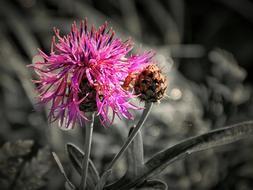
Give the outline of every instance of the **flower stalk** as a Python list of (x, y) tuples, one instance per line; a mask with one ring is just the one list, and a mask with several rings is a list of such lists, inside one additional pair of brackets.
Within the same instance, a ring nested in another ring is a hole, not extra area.
[(121, 149), (115, 156), (107, 168), (107, 170), (111, 170), (112, 169), (114, 165), (117, 161), (123, 154), (129, 146), (137, 134), (139, 130), (140, 130), (147, 118), (150, 112), (153, 105), (153, 103), (151, 102), (145, 104), (145, 108), (139, 121), (136, 126), (133, 130), (132, 132), (124, 144), (121, 148)]
[(93, 112), (91, 116), (91, 124), (89, 125), (85, 125), (85, 141), (84, 154), (84, 158), (82, 162), (82, 172), (80, 185), (80, 189), (83, 190), (81, 189), (85, 190), (87, 181), (88, 165), (90, 154), (92, 138), (93, 128), (94, 124), (95, 112)]

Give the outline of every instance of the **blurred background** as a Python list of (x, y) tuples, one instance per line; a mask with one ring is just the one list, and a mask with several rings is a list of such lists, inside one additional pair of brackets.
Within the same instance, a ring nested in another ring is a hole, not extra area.
[[(168, 78), (169, 87), (167, 91), (167, 97), (163, 99), (161, 104), (155, 105), (149, 118), (142, 131), (144, 143), (145, 158), (149, 158), (153, 154), (186, 138), (203, 133), (216, 128), (253, 118), (253, 78), (251, 74), (253, 67), (253, 1), (249, 0), (111, 0), (44, 0), (0, 0), (0, 7), (0, 184), (3, 189), (36, 189), (64, 189), (64, 180), (52, 158), (50, 152), (55, 151), (59, 156), (72, 180), (77, 181), (79, 177), (70, 165), (65, 150), (65, 142), (72, 142), (83, 148), (83, 129), (77, 126), (74, 130), (66, 131), (59, 128), (57, 123), (49, 124), (47, 120), (47, 110), (37, 110), (34, 105), (36, 104), (36, 95), (31, 79), (35, 77), (33, 71), (25, 67), (37, 58), (37, 47), (49, 53), (54, 26), (60, 29), (62, 34), (70, 32), (70, 26), (74, 19), (78, 23), (87, 16), (90, 25), (98, 26), (108, 20), (118, 36), (126, 40), (130, 35), (136, 43), (136, 49), (154, 49), (157, 53), (155, 60)], [(249, 138), (233, 144), (195, 154), (182, 161), (177, 161), (167, 168), (162, 175), (156, 178), (165, 180), (169, 190), (253, 190), (253, 140)], [(98, 122), (95, 130), (92, 147), (92, 158), (100, 174), (119, 149), (127, 135), (130, 126), (139, 119), (140, 112), (136, 112), (136, 121), (129, 122), (123, 120), (115, 122), (114, 126), (107, 128), (101, 127)], [(117, 165), (111, 180), (118, 178), (123, 175), (126, 168), (124, 158)]]

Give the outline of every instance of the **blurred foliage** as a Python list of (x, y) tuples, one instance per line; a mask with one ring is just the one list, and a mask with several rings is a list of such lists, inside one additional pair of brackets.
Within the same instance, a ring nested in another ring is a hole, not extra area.
[(0, 181), (2, 189), (11, 189), (28, 190), (26, 189), (34, 190), (38, 189), (46, 185), (45, 179), (46, 175), (49, 171), (52, 163), (51, 155), (48, 148), (40, 149), (37, 154), (33, 158), (33, 150), (32, 152), (33, 141), (29, 140), (22, 141), (21, 140), (11, 143), (8, 142), (3, 145), (0, 150), (0, 177), (1, 175)]
[[(252, 85), (253, 79), (250, 73), (252, 69), (253, 27), (253, 2), (249, 0), (211, 0), (207, 1), (195, 0), (106, 0), (68, 0), (64, 1), (56, 0), (1, 0), (0, 5), (0, 141), (1, 146), (0, 157), (4, 159), (7, 155), (4, 147), (11, 147), (9, 154), (15, 156), (8, 161), (9, 167), (0, 169), (0, 182), (2, 187), (7, 184), (6, 175), (12, 181), (17, 171), (20, 180), (17, 184), (27, 183), (33, 185), (33, 181), (44, 176), (48, 167), (52, 168), (46, 176), (49, 180), (35, 187), (46, 185), (43, 189), (64, 189), (64, 180), (60, 174), (55, 163), (50, 166), (44, 163), (49, 159), (48, 150), (39, 148), (49, 145), (59, 156), (68, 174), (74, 181), (78, 179), (78, 174), (69, 166), (64, 149), (64, 144), (69, 141), (83, 148), (82, 129), (78, 127), (70, 131), (64, 131), (58, 128), (57, 123), (47, 124), (46, 109), (37, 109), (34, 88), (30, 81), (34, 74), (26, 66), (36, 59), (37, 47), (49, 52), (53, 26), (58, 27), (62, 33), (67, 33), (73, 20), (79, 21), (87, 17), (89, 21), (97, 26), (108, 20), (118, 35), (125, 39), (131, 35), (138, 46), (147, 49), (151, 48), (157, 51), (156, 61), (160, 64), (168, 78), (169, 82), (168, 97), (163, 100), (161, 104), (155, 106), (150, 117), (142, 130), (145, 157), (149, 157), (155, 153), (174, 144), (188, 137), (203, 133), (215, 128), (253, 118), (253, 102)], [(249, 190), (253, 188), (253, 143), (251, 139), (243, 141), (224, 147), (195, 154), (183, 161), (176, 162), (168, 167), (159, 179), (166, 182), (170, 190), (208, 189), (223, 190)], [(128, 129), (133, 123), (122, 120), (115, 122), (114, 126), (107, 129), (96, 125), (92, 148), (92, 159), (100, 174), (119, 149), (127, 135)], [(111, 181), (123, 176), (126, 170), (126, 160), (122, 159), (117, 165)], [(31, 139), (35, 142), (33, 146), (27, 141), (15, 144), (20, 139)], [(158, 186), (163, 184), (156, 181), (150, 181)], [(18, 172), (20, 167), (24, 167), (23, 173)], [(36, 175), (30, 176), (29, 169)], [(38, 173), (38, 165), (43, 170)], [(140, 115), (138, 111), (136, 121)]]

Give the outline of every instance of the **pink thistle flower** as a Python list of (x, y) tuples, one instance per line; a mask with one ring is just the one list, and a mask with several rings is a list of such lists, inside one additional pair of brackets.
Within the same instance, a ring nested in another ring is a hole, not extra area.
[[(54, 29), (55, 35), (52, 41), (52, 46), (50, 56), (39, 49), (40, 55), (44, 58), (44, 62), (38, 62), (31, 64), (37, 74), (39, 79), (33, 82), (37, 85), (37, 89), (39, 93), (39, 102), (43, 104), (51, 103), (51, 108), (49, 114), (49, 120), (52, 121), (59, 119), (61, 126), (64, 122), (66, 128), (79, 121), (82, 126), (83, 120), (87, 120), (87, 112), (97, 111), (103, 125), (107, 122), (113, 122), (115, 115), (129, 119), (133, 118), (128, 109), (139, 109), (128, 101), (136, 96), (133, 93), (122, 88), (122, 84), (129, 73), (140, 72), (150, 61), (154, 54), (150, 51), (141, 55), (135, 55), (127, 56), (133, 47), (130, 40), (124, 41), (114, 37), (115, 33), (111, 29), (107, 30), (107, 22), (95, 31), (93, 24), (89, 32), (87, 28), (87, 19), (81, 22), (80, 31), (74, 22), (72, 26), (71, 33), (65, 36), (61, 37), (58, 29)], [(113, 115), (109, 118), (109, 112)]]

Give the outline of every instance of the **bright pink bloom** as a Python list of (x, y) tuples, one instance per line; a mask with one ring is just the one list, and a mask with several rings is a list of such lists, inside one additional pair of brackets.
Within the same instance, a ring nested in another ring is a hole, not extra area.
[[(112, 122), (115, 115), (124, 117), (128, 119), (133, 119), (128, 109), (139, 109), (128, 101), (134, 97), (133, 93), (123, 89), (122, 84), (129, 73), (137, 72), (147, 65), (153, 55), (150, 51), (142, 55), (135, 55), (127, 56), (133, 47), (129, 40), (123, 42), (118, 38), (114, 38), (114, 31), (106, 29), (107, 23), (103, 25), (96, 31), (93, 24), (90, 31), (87, 30), (87, 20), (83, 20), (79, 31), (75, 23), (72, 26), (71, 34), (61, 37), (58, 29), (54, 29), (55, 33), (52, 43), (52, 47), (50, 55), (45, 54), (43, 51), (39, 50), (41, 55), (45, 61), (31, 64), (38, 75), (39, 80), (35, 81), (39, 95), (40, 103), (45, 104), (50, 103), (51, 107), (48, 120), (53, 121), (59, 118), (61, 125), (65, 122), (67, 128), (78, 120), (82, 124), (83, 119), (87, 121), (86, 113), (90, 111), (97, 111), (102, 123), (107, 122)], [(108, 116), (111, 109), (112, 117)]]

